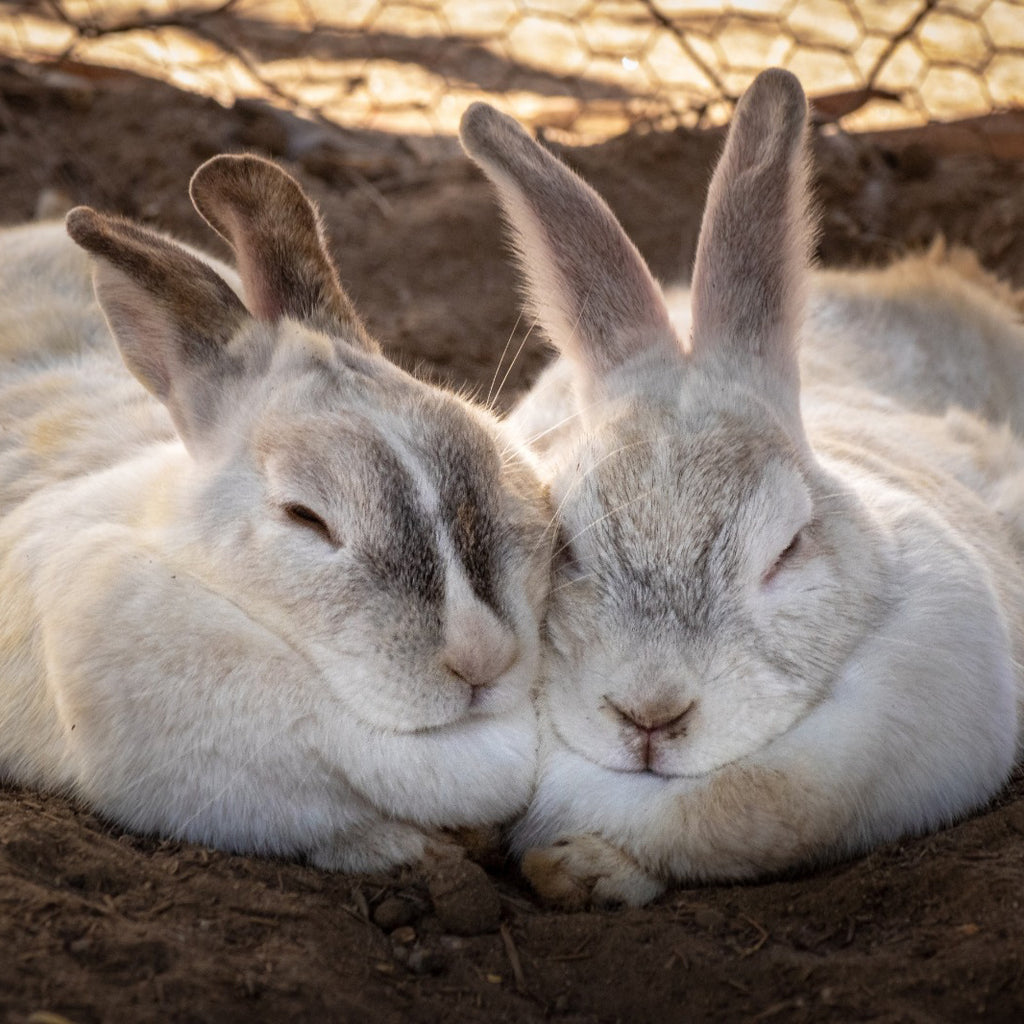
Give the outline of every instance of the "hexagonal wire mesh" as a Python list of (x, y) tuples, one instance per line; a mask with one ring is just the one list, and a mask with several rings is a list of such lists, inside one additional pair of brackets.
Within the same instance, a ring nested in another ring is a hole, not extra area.
[(785, 65), (800, 76), (825, 119), (840, 119), (847, 129), (890, 127), (985, 114), (1024, 105), (1024, 0), (465, 0), (24, 0), (0, 3), (0, 51), (19, 58), (129, 68), (229, 102), (236, 97), (259, 97), (342, 125), (400, 132), (452, 134), (468, 101), (485, 96), (527, 123), (561, 129), (578, 139), (602, 138), (633, 127), (720, 123), (753, 75), (766, 65)]

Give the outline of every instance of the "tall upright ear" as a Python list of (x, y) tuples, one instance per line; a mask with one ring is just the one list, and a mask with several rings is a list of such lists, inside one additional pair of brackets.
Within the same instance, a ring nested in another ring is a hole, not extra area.
[(213, 157), (198, 168), (190, 181), (190, 195), (197, 212), (233, 247), (248, 307), (259, 320), (272, 323), (286, 316), (370, 351), (378, 351), (343, 289), (328, 251), (318, 212), (297, 181), (272, 162), (252, 155), (222, 155)]
[(802, 320), (812, 230), (807, 209), (806, 99), (797, 78), (782, 69), (769, 69), (759, 74), (738, 103), (724, 150), (712, 179), (700, 235), (692, 283), (693, 352), (697, 358), (724, 355), (756, 374), (768, 374), (792, 398), (799, 388), (797, 340)]
[(512, 229), (531, 307), (553, 343), (582, 371), (584, 381), (597, 386), (606, 375), (642, 352), (659, 351), (677, 360), (683, 353), (669, 320), (662, 294), (641, 256), (603, 200), (573, 172), (533, 140), (514, 120), (484, 103), (473, 103), (463, 115), (460, 131), (463, 147), (496, 186), (506, 219)]
[(215, 423), (226, 380), (245, 371), (241, 356), (229, 351), (229, 342), (251, 318), (234, 291), (210, 266), (176, 244), (122, 218), (102, 215), (85, 206), (69, 211), (65, 224), (72, 239), (94, 257), (94, 281), (96, 293), (127, 367), (151, 393), (166, 405), (184, 442), (196, 454)]

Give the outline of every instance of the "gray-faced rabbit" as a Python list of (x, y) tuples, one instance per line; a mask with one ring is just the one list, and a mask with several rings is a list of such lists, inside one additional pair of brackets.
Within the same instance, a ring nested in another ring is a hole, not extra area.
[(565, 903), (648, 901), (674, 880), (745, 878), (843, 854), (948, 822), (985, 802), (1005, 782), (1018, 750), (1024, 652), (1024, 445), (1024, 333), (1010, 307), (938, 258), (915, 258), (888, 271), (809, 273), (811, 226), (806, 207), (806, 100), (794, 76), (771, 69), (758, 77), (740, 102), (710, 188), (690, 291), (673, 311), (608, 208), (590, 188), (506, 117), (481, 104), (469, 108), (461, 126), (464, 146), (494, 182), (516, 239), (531, 305), (561, 356), (512, 415), (512, 424), (544, 454), (562, 539), (557, 554), (541, 692), (542, 740), (539, 786), (515, 839), (527, 875), (542, 894)]
[(482, 826), (522, 811), (534, 781), (537, 734), (529, 693), (539, 665), (539, 623), (548, 588), (550, 552), (544, 494), (529, 459), (490, 415), (451, 394), (418, 381), (387, 361), (355, 313), (328, 256), (316, 211), (295, 181), (275, 165), (255, 157), (221, 156), (199, 167), (190, 186), (195, 207), (235, 250), (238, 278), (211, 261), (129, 221), (78, 208), (66, 218), (73, 244), (58, 226), (29, 226), (0, 233), (0, 289), (6, 309), (0, 341), (0, 775), (23, 784), (68, 792), (125, 828), (195, 840), (238, 851), (306, 856), (326, 869), (369, 870), (421, 858), (445, 826)]

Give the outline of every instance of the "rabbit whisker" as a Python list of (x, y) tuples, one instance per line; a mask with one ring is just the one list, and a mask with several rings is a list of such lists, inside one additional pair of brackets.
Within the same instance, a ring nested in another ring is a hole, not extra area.
[(520, 309), (515, 322), (498, 359), (495, 368), (488, 390), (486, 398), (483, 404), (488, 408), (492, 407), (491, 399), (502, 364), (507, 354), (516, 331), (523, 318), (523, 310)]
[(551, 589), (549, 592), (549, 597), (562, 590), (570, 587), (578, 583), (594, 578), (598, 575), (595, 571), (579, 576), (577, 576), (572, 579), (564, 581)]
[[(507, 376), (507, 372), (495, 394), (495, 386), (503, 363), (508, 352), (515, 334), (523, 318), (523, 311), (520, 310), (514, 325), (496, 364), (495, 370), (490, 384), (484, 404), (488, 409), (492, 410)], [(514, 364), (526, 340), (536, 324), (535, 320), (524, 337), (519, 349), (512, 361), (509, 368)]]
[(577, 410), (562, 419), (554, 424), (537, 433), (526, 440), (527, 446), (533, 446), (538, 441), (557, 430), (563, 426), (582, 416), (584, 410)]
[(575, 419), (579, 418), (596, 410), (606, 403), (607, 399), (603, 398), (599, 398), (594, 401), (570, 414), (559, 421), (527, 439), (525, 443), (529, 446), (533, 445), (538, 441), (553, 432)]
[(652, 488), (623, 502), (586, 526), (571, 537), (552, 556), (556, 557), (564, 551), (581, 536), (604, 521), (616, 515), (627, 507), (645, 499), (656, 489)]
[(533, 329), (538, 321), (534, 321), (530, 328), (524, 336), (518, 348), (509, 363), (504, 375), (501, 380), (491, 402), (492, 408), (498, 401), (509, 377), (523, 351)]
[[(669, 435), (665, 434), (657, 437), (646, 438), (625, 444), (602, 455), (586, 472), (579, 475), (575, 478), (552, 515), (552, 522), (557, 521), (566, 503), (572, 495), (602, 464), (619, 455), (634, 448), (644, 446), (655, 446), (662, 443)], [(653, 492), (654, 487), (643, 495), (644, 497)]]

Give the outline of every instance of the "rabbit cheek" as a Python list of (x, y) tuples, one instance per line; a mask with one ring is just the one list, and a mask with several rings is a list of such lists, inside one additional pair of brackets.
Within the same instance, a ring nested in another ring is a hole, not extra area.
[(665, 745), (660, 764), (665, 774), (694, 777), (710, 774), (733, 762), (756, 753), (793, 727), (816, 703), (818, 691), (816, 687), (777, 670), (755, 651), (742, 651), (741, 638), (733, 636), (725, 641), (736, 646), (728, 654), (708, 658), (699, 693), (699, 703), (687, 722), (689, 728), (685, 741)]
[(625, 701), (619, 703), (608, 691), (608, 681), (623, 677), (621, 668), (616, 669), (602, 651), (588, 657), (580, 653), (565, 657), (555, 649), (549, 649), (546, 660), (541, 699), (556, 735), (565, 746), (594, 764), (612, 771), (625, 772), (647, 771), (650, 752), (650, 733), (641, 728), (626, 714)]
[[(442, 647), (440, 617), (432, 610), (409, 605), (400, 609), (376, 595), (367, 594), (368, 599), (360, 611), (346, 622), (343, 631), (332, 646), (342, 651), (328, 672), (337, 696), (361, 719), (373, 727), (390, 732), (411, 732), (445, 726), (465, 717), (471, 698), (471, 690), (445, 669), (438, 654)], [(381, 623), (388, 623), (387, 630), (381, 630)]]

